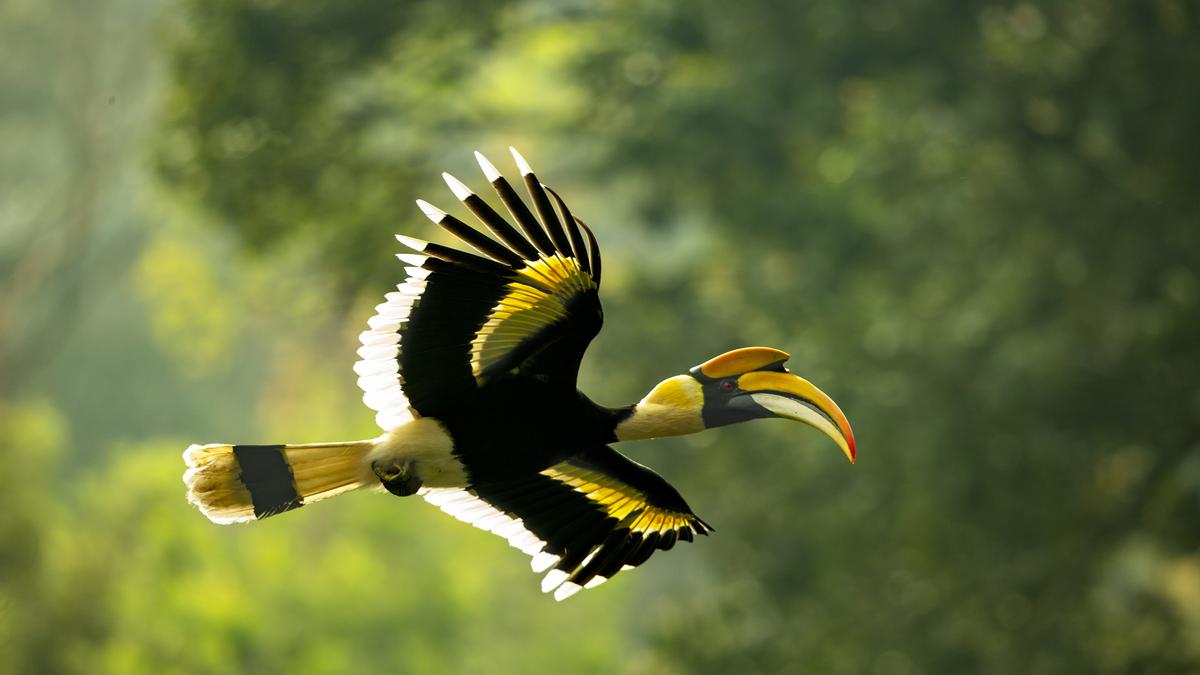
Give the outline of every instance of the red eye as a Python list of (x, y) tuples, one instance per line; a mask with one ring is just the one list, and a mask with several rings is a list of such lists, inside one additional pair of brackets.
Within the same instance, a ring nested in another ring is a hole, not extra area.
[(721, 387), (722, 391), (727, 392), (732, 392), (735, 388), (735, 383), (731, 380), (725, 380), (721, 382)]

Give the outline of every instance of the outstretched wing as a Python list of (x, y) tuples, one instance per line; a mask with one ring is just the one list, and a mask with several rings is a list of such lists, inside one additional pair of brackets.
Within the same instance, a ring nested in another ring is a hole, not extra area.
[(366, 404), (377, 411), (377, 423), (387, 431), (414, 416), (438, 416), (467, 394), (500, 376), (533, 376), (573, 392), (581, 357), (603, 322), (598, 293), (601, 269), (599, 247), (589, 228), (572, 215), (559, 196), (541, 184), (524, 159), (512, 150), (538, 216), (534, 215), (511, 186), (487, 159), (476, 153), (481, 169), (520, 228), (520, 232), (455, 177), (442, 174), (453, 193), (496, 238), (492, 238), (421, 199), (417, 203), (428, 217), (483, 255), (478, 255), (402, 236), (397, 238), (417, 254), (400, 254), (409, 276), (380, 306), (361, 337), (360, 361), (355, 366)]
[(560, 601), (584, 588), (596, 587), (620, 571), (642, 564), (654, 551), (671, 549), (677, 540), (691, 541), (697, 533), (706, 535), (713, 529), (693, 513), (680, 494), (656, 473), (606, 446), (599, 446), (573, 456), (534, 475), (517, 479), (473, 484), (470, 488), (423, 489), (424, 498), (458, 519), (507, 539), (513, 546), (532, 556), (531, 564), (535, 572), (549, 571), (542, 580), (543, 592), (555, 591), (555, 598)]

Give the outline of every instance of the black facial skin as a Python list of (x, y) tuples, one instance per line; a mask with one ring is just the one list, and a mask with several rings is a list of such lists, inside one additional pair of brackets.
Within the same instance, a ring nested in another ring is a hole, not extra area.
[[(797, 401), (823, 417), (836, 427), (838, 423), (824, 411), (810, 401), (797, 398), (793, 395), (785, 392), (774, 392), (765, 390), (749, 392), (740, 389), (737, 384), (737, 376), (718, 379), (705, 376), (697, 367), (688, 372), (702, 385), (704, 400), (702, 411), (702, 421), (707, 429), (756, 419), (776, 417), (776, 415), (756, 402), (750, 394), (754, 393), (784, 396)], [(781, 363), (757, 369), (761, 371), (787, 372)]]
[[(737, 376), (722, 378), (707, 377), (701, 372), (699, 367), (695, 367), (688, 373), (702, 385), (703, 399), (702, 418), (705, 428), (712, 428), (762, 418), (772, 417), (775, 415), (755, 402), (751, 396), (737, 386)], [(759, 369), (786, 373), (782, 362)]]

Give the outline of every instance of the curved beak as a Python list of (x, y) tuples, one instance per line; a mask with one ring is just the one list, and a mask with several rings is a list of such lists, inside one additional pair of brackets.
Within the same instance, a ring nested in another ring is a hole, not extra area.
[(831, 398), (808, 381), (789, 372), (767, 370), (749, 372), (738, 378), (738, 387), (743, 393), (738, 396), (748, 396), (757, 404), (775, 416), (802, 422), (816, 428), (826, 434), (840, 447), (851, 463), (855, 463), (856, 453), (854, 436), (848, 420), (837, 405)]

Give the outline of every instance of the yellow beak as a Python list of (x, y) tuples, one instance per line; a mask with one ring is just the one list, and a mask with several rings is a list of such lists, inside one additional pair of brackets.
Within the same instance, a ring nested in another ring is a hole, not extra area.
[(738, 377), (738, 387), (748, 395), (759, 405), (779, 417), (802, 422), (816, 428), (826, 434), (840, 447), (851, 463), (855, 463), (856, 453), (854, 436), (848, 420), (833, 400), (807, 380), (789, 372), (767, 371), (753, 371)]

